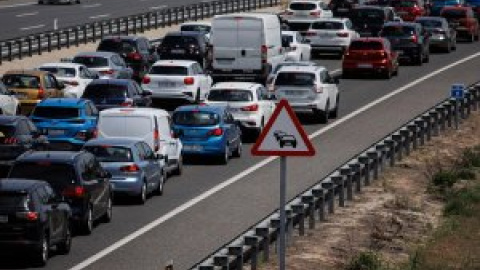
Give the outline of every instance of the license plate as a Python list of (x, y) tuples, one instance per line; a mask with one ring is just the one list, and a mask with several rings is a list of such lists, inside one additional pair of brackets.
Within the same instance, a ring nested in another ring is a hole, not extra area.
[(24, 99), (28, 96), (24, 93), (19, 93), (15, 94), (15, 98), (16, 97), (20, 99)]
[(203, 147), (199, 145), (184, 145), (183, 148), (185, 151), (202, 151), (203, 149)]
[(63, 130), (51, 129), (49, 130), (48, 131), (48, 135), (55, 136), (64, 135), (65, 131)]
[(338, 8), (337, 11), (340, 12), (347, 12), (350, 10), (346, 8)]
[(158, 85), (160, 87), (174, 87), (177, 85), (173, 82), (159, 82)]
[(357, 67), (360, 68), (372, 68), (372, 64), (358, 64)]
[(8, 216), (6, 215), (0, 215), (0, 223), (8, 223)]
[(290, 95), (294, 96), (301, 95), (302, 93), (301, 91), (287, 90), (284, 91), (284, 92), (286, 95)]
[(181, 49), (175, 49), (171, 50), (171, 53), (178, 54), (184, 54), (185, 52), (185, 50)]

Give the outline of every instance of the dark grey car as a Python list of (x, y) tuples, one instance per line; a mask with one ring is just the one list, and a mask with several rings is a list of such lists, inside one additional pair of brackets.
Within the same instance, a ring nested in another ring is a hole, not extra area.
[(418, 17), (415, 21), (423, 26), (425, 30), (429, 33), (430, 37), (430, 48), (440, 48), (448, 53), (456, 49), (456, 30), (450, 27), (447, 20), (442, 17)]
[(74, 63), (83, 64), (90, 70), (98, 73), (99, 77), (103, 79), (131, 79), (133, 76), (133, 72), (132, 68), (128, 67), (125, 61), (119, 54), (112, 52), (105, 52), (102, 51), (98, 52), (86, 52), (80, 53), (75, 56), (72, 61)]

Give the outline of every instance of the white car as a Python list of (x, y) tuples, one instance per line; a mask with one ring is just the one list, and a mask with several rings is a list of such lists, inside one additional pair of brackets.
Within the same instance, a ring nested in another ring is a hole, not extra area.
[(288, 66), (280, 69), (274, 79), (272, 86), (269, 90), (273, 93), (277, 101), (284, 99), (288, 100), (294, 111), (299, 112), (313, 112), (314, 116), (322, 123), (327, 123), (329, 118), (336, 118), (338, 114), (339, 104), (339, 91), (337, 87), (338, 80), (331, 77), (327, 69), (321, 66)]
[(199, 32), (203, 32), (207, 38), (207, 40), (210, 40), (211, 24), (212, 23), (206, 22), (185, 22), (187, 23), (182, 23), (180, 26), (180, 31)]
[(322, 52), (337, 53), (341, 55), (348, 49), (352, 40), (360, 37), (359, 33), (354, 30), (352, 22), (347, 18), (332, 18), (328, 19), (321, 19), (312, 23), (310, 28), (305, 36), (310, 42), (313, 52)]
[(282, 67), (287, 66), (314, 66), (318, 65), (314, 62), (306, 61), (299, 61), (295, 62), (291, 61), (280, 62), (274, 69), (273, 68), (267, 79), (266, 86), (267, 84), (267, 88), (272, 83), (274, 78), (276, 74)]
[(201, 66), (196, 61), (184, 60), (158, 60), (151, 68), (147, 75), (143, 77), (142, 85), (143, 89), (152, 92), (152, 99), (177, 99), (188, 101), (193, 103), (205, 99), (205, 96), (209, 93), (212, 83), (212, 78), (204, 72)]
[(332, 18), (333, 14), (326, 3), (322, 1), (309, 0), (303, 1), (299, 0), (291, 1), (288, 7), (284, 12), (283, 19), (287, 21), (289, 26), (290, 30), (298, 31), (302, 33), (302, 35), (307, 31), (310, 26), (312, 22), (320, 18)]
[(0, 83), (0, 115), (15, 115), (19, 114), (20, 108), (20, 104), (19, 100), (15, 97), (15, 94), (8, 90), (5, 85), (1, 82)]
[(304, 39), (299, 32), (295, 31), (282, 31), (282, 47), (287, 50), (287, 54), (286, 59), (288, 61), (309, 61), (311, 57), (311, 48), (310, 44), (305, 43)]
[(258, 134), (261, 132), (271, 116), (275, 107), (275, 103), (268, 98), (268, 93), (264, 86), (256, 83), (240, 82), (222, 82), (214, 85), (209, 94), (205, 103), (208, 104), (227, 104), (231, 109), (234, 119), (240, 122), (243, 128), (254, 131)]
[(82, 96), (85, 89), (88, 84), (94, 79), (98, 78), (98, 74), (92, 72), (85, 66), (81, 64), (69, 63), (60, 63), (47, 63), (42, 65), (37, 69), (50, 72), (55, 75), (57, 80), (63, 82), (65, 86), (64, 93), (64, 97), (79, 98)]

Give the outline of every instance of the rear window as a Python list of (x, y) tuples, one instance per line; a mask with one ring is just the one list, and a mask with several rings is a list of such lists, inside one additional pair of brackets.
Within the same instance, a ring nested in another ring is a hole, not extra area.
[(188, 69), (187, 67), (177, 66), (152, 66), (151, 70), (150, 70), (149, 74), (156, 75), (188, 75)]
[(191, 36), (167, 36), (163, 39), (161, 47), (162, 46), (166, 46), (169, 47), (177, 45), (185, 46), (192, 45), (197, 45), (198, 43), (196, 38)]
[(136, 51), (135, 44), (133, 41), (117, 39), (105, 39), (107, 40), (102, 40), (97, 49), (97, 51), (101, 51), (114, 52), (120, 54), (126, 54), (131, 53)]
[(56, 67), (40, 67), (39, 69), (41, 70), (50, 72), (54, 74), (59, 77), (74, 77), (76, 76), (76, 72), (75, 68)]
[(107, 58), (94, 56), (78, 56), (80, 57), (76, 57), (71, 61), (74, 63), (82, 64), (89, 68), (92, 68), (109, 66)]
[(465, 10), (455, 9), (447, 9), (442, 12), (442, 17), (446, 18), (447, 19), (458, 19), (465, 18), (466, 16), (466, 12)]
[(62, 107), (37, 106), (34, 110), (32, 115), (35, 117), (51, 119), (63, 119), (78, 118), (80, 115), (80, 111), (78, 108)]
[(313, 86), (315, 81), (315, 74), (310, 73), (292, 72), (280, 72), (277, 76), (275, 81), (275, 85), (280, 85), (299, 86)]
[(95, 155), (100, 162), (132, 162), (133, 160), (132, 154), (130, 148), (115, 146), (103, 145), (100, 146), (87, 146), (83, 149)]
[(4, 84), (8, 87), (13, 88), (33, 89), (37, 89), (41, 86), (39, 77), (25, 74), (7, 74), (3, 76), (2, 80)]
[(382, 50), (383, 48), (383, 46), (381, 42), (373, 41), (353, 41), (350, 46), (349, 49), (352, 50)]
[(95, 99), (108, 98), (121, 98), (126, 96), (127, 89), (128, 87), (127, 85), (109, 84), (89, 84), (86, 88), (84, 93), (82, 97), (87, 98)]
[(28, 207), (28, 196), (25, 194), (20, 194), (11, 192), (5, 193), (7, 192), (1, 192), (0, 190), (0, 207), (3, 208), (20, 208), (27, 209)]
[(410, 36), (415, 35), (415, 28), (410, 26), (386, 26), (382, 29), (381, 34), (383, 36), (395, 37)]
[(343, 23), (339, 22), (334, 22), (324, 21), (322, 22), (314, 22), (311, 27), (312, 29), (319, 30), (340, 30), (344, 28), (344, 27)]
[(289, 23), (289, 29), (292, 31), (307, 31), (310, 27), (312, 23), (310, 22), (293, 22)]
[(417, 20), (416, 22), (422, 25), (423, 27), (428, 28), (437, 28), (442, 27), (442, 22), (437, 20)]
[(180, 112), (175, 112), (173, 115), (173, 122), (178, 125), (195, 126), (210, 126), (215, 125), (219, 123), (219, 118), (218, 114), (209, 112), (191, 111), (182, 111)]
[(129, 116), (127, 112), (126, 115), (113, 115), (101, 116), (99, 123), (99, 132), (108, 137), (124, 137), (145, 138), (148, 134), (152, 134), (153, 138), (153, 131), (152, 122), (151, 118), (143, 116)]
[(354, 21), (373, 21), (377, 22), (381, 21), (383, 22), (385, 18), (385, 15), (383, 10), (373, 9), (354, 9), (352, 12), (352, 16), (351, 20)]
[(290, 43), (294, 42), (293, 41), (293, 36), (289, 35), (282, 35), (282, 47), (290, 47)]
[(57, 190), (61, 190), (66, 187), (73, 184), (77, 184), (77, 179), (73, 165), (69, 164), (61, 163), (54, 163), (47, 161), (38, 161), (36, 162), (19, 162), (15, 163), (10, 172), (9, 178), (24, 178), (29, 179), (42, 180), (48, 182), (53, 188)]
[(289, 7), (292, 10), (305, 10), (303, 11), (313, 10), (317, 8), (316, 4), (312, 3), (291, 3)]
[(208, 96), (208, 100), (213, 101), (217, 101), (238, 102), (242, 102), (253, 101), (253, 96), (251, 91), (234, 89), (214, 89), (216, 90), (211, 90)]
[(395, 8), (404, 7), (417, 7), (417, 2), (415, 1), (407, 1), (401, 0), (399, 1), (392, 1), (391, 3), (392, 7), (397, 7)]
[(185, 26), (181, 26), (181, 31), (185, 31), (202, 32), (210, 32), (211, 28), (211, 26), (203, 25), (183, 25)]
[(16, 129), (15, 128), (13, 125), (0, 125), (0, 142), (1, 144), (3, 142), (3, 138), (8, 138), (14, 136), (15, 134)]

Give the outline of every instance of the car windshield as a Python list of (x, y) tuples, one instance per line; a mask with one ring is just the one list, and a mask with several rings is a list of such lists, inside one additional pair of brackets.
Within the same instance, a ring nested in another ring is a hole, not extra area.
[(183, 25), (180, 30), (183, 31), (203, 32), (210, 32), (211, 28), (211, 26), (205, 25)]
[[(8, 209), (15, 208), (21, 208), (25, 209), (28, 208), (28, 197), (26, 194), (22, 194), (10, 192), (6, 192), (0, 191), (0, 208)], [(0, 181), (0, 185), (1, 187), (1, 183)]]
[(383, 46), (381, 42), (377, 41), (352, 41), (351, 46), (350, 44), (349, 50), (382, 50), (383, 48)]
[(315, 78), (315, 74), (310, 73), (294, 72), (279, 72), (275, 81), (275, 85), (280, 85), (299, 86), (313, 86), (314, 84)]
[(343, 23), (339, 22), (323, 21), (319, 22), (313, 22), (311, 28), (315, 30), (340, 30), (344, 28)]
[(85, 146), (83, 149), (95, 155), (100, 162), (132, 162), (133, 160), (132, 154), (130, 149), (126, 147), (117, 146), (103, 145), (99, 145), (95, 146)]
[(408, 1), (400, 0), (398, 1), (391, 1), (392, 7), (400, 8), (398, 7), (417, 7), (417, 2), (415, 1)]
[(10, 172), (9, 178), (22, 178), (29, 179), (42, 180), (48, 182), (54, 189), (58, 190), (62, 190), (66, 187), (77, 183), (77, 179), (73, 165), (65, 163), (53, 163), (49, 161), (36, 161), (32, 162), (28, 161), (29, 162), (19, 162), (15, 163)]
[(173, 114), (173, 120), (174, 124), (178, 125), (193, 126), (210, 126), (217, 125), (220, 119), (218, 114), (212, 112), (192, 111), (180, 111)]
[(354, 9), (353, 11), (351, 20), (355, 22), (363, 22), (367, 21), (372, 22), (383, 22), (384, 20), (385, 15), (383, 11), (378, 9)]
[(197, 45), (197, 43), (198, 43), (196, 38), (191, 36), (176, 36), (170, 35), (172, 36), (167, 36), (163, 39), (161, 47), (171, 47), (177, 45), (186, 46), (193, 45)]
[(211, 101), (219, 101), (238, 102), (242, 102), (253, 101), (253, 97), (252, 92), (247, 90), (233, 89), (213, 89), (215, 90), (211, 90), (208, 96), (208, 100)]
[(410, 26), (386, 26), (382, 29), (381, 34), (383, 36), (393, 37), (397, 37), (410, 36), (415, 35), (415, 28)]
[(3, 76), (2, 80), (5, 85), (10, 88), (29, 89), (37, 89), (41, 87), (40, 80), (40, 78), (36, 76), (24, 74), (7, 74)]
[(291, 3), (289, 7), (292, 10), (296, 10), (307, 11), (316, 9), (316, 5), (313, 3), (306, 3), (299, 2), (295, 3)]
[(289, 66), (309, 66), (311, 65), (307, 63), (295, 62), (283, 62), (285, 63), (281, 63), (276, 66), (274, 70), (273, 68), (272, 74), (276, 74), (282, 67)]
[(108, 61), (108, 59), (104, 57), (90, 56), (77, 56), (71, 61), (74, 63), (82, 64), (89, 68), (93, 68), (109, 66)]
[(422, 25), (423, 27), (428, 28), (441, 28), (442, 26), (442, 22), (437, 20), (425, 20), (421, 19), (423, 20), (417, 20), (416, 22)]
[(40, 67), (39, 69), (41, 70), (50, 72), (54, 74), (59, 77), (74, 77), (76, 76), (76, 72), (75, 68), (57, 67)]
[(37, 106), (34, 110), (32, 114), (33, 117), (52, 119), (66, 119), (77, 118), (80, 116), (80, 112), (79, 108), (64, 107), (48, 106)]
[(188, 75), (188, 69), (187, 67), (179, 66), (152, 66), (151, 70), (150, 70), (149, 74), (154, 75), (173, 75), (184, 76)]
[(15, 134), (16, 129), (15, 128), (13, 125), (0, 125), (0, 144), (3, 143), (4, 143), (4, 138), (9, 138), (14, 136)]
[(101, 41), (97, 50), (100, 51), (114, 52), (120, 54), (126, 54), (131, 53), (136, 51), (134, 42), (129, 40), (115, 39), (106, 39)]
[(107, 98), (122, 98), (126, 96), (127, 89), (127, 85), (113, 84), (89, 84), (85, 90), (85, 91), (82, 97), (89, 99), (90, 98), (96, 99)]
[(454, 19), (458, 19), (465, 18), (466, 16), (466, 12), (465, 10), (457, 9), (447, 9), (442, 12), (442, 17), (446, 18), (447, 20)]

